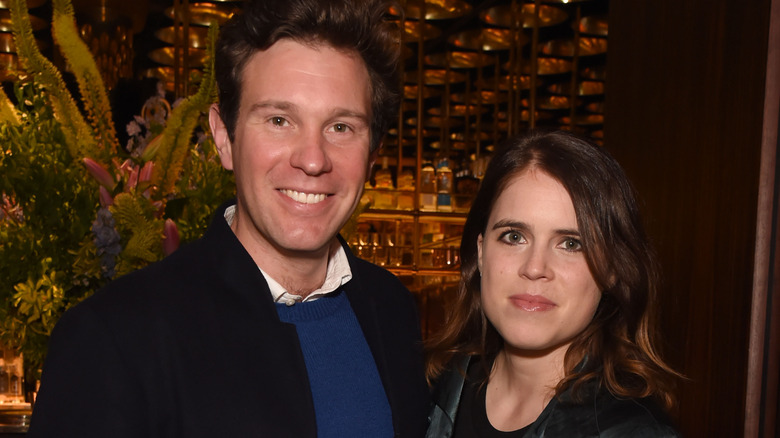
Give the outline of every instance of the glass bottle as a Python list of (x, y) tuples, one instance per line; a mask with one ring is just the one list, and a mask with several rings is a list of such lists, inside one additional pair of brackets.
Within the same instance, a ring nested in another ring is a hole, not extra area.
[(388, 165), (388, 157), (383, 155), (381, 167), (375, 174), (375, 190), (374, 207), (380, 209), (392, 209), (396, 207), (393, 181), (391, 172)]
[(401, 210), (414, 210), (414, 190), (415, 188), (413, 171), (409, 168), (404, 168), (398, 178), (398, 187), (397, 208)]
[(8, 372), (8, 369), (3, 358), (0, 358), (0, 397), (8, 395), (10, 382), (10, 376)]
[(420, 183), (420, 210), (427, 211), (436, 211), (437, 207), (437, 190), (436, 185), (437, 183), (435, 170), (432, 163), (428, 162), (422, 165)]
[(449, 166), (449, 161), (447, 158), (443, 158), (439, 163), (436, 173), (437, 179), (437, 207), (438, 211), (448, 212), (452, 211), (452, 199), (453, 177), (453, 173)]

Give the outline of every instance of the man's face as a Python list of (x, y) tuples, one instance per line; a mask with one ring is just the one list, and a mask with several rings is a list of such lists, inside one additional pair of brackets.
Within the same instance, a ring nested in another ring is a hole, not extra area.
[(369, 77), (363, 61), (356, 55), (336, 50), (326, 45), (307, 45), (283, 38), (266, 50), (254, 54), (244, 68), (241, 97), (234, 141), (230, 141), (215, 106), (210, 113), (213, 134), (225, 168), (234, 170), (237, 186), (238, 206), (232, 229), (253, 258), (273, 257), (278, 264), (292, 257), (326, 257), (329, 246), (358, 203), (373, 159), (369, 158), (370, 116)]

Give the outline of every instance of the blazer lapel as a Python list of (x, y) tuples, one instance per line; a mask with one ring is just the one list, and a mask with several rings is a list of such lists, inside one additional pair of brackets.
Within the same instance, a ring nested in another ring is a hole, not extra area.
[(217, 213), (203, 240), (223, 289), (217, 292), (224, 295), (224, 300), (232, 303), (232, 314), (224, 316), (234, 335), (227, 342), (232, 343), (234, 348), (250, 358), (247, 365), (255, 368), (247, 370), (247, 383), (259, 388), (259, 404), (266, 406), (282, 404), (296, 409), (296, 425), (288, 425), (291, 429), (300, 430), (302, 436), (314, 436), (316, 428), (313, 401), (311, 394), (308, 376), (295, 325), (280, 322), (267, 282), (254, 261), (238, 240), (223, 218), (224, 206)]

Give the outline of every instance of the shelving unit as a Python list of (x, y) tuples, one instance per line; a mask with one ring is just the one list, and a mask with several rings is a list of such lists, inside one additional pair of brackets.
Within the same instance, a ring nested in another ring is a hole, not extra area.
[(359, 216), (357, 232), (352, 235), (348, 243), (357, 256), (384, 267), (396, 275), (416, 296), (421, 315), (421, 324), (424, 335), (428, 335), (441, 324), (443, 316), (443, 302), (455, 291), (459, 278), (459, 250), (462, 228), (466, 219), (466, 212), (432, 212), (414, 210), (369, 209)]

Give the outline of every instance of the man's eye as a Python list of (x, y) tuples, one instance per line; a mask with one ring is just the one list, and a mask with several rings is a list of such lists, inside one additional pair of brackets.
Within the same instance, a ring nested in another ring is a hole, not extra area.
[(281, 126), (285, 124), (287, 122), (286, 121), (283, 117), (275, 116), (277, 117), (272, 117), (271, 120), (272, 124), (276, 126)]
[(340, 123), (333, 125), (333, 130), (336, 132), (346, 132), (349, 130), (349, 126), (345, 124), (341, 123)]

